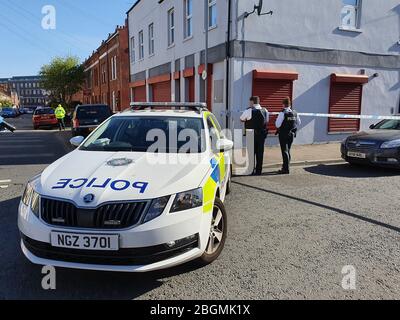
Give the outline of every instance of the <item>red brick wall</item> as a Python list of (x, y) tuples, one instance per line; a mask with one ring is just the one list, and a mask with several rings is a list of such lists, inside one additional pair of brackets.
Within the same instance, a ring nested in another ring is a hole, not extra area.
[[(84, 65), (86, 69), (92, 66), (91, 83), (91, 88), (86, 82), (81, 93), (77, 93), (76, 97), (83, 97), (83, 103), (107, 103), (112, 109), (112, 94), (114, 90), (117, 99), (116, 110), (119, 111), (129, 107), (130, 100), (129, 89), (130, 68), (129, 57), (129, 39), (127, 23), (122, 27), (117, 27), (116, 31), (105, 41), (101, 45), (93, 55), (86, 60)], [(111, 58), (117, 56), (117, 79), (112, 80), (111, 63)], [(103, 81), (102, 67), (105, 71), (105, 81)]]

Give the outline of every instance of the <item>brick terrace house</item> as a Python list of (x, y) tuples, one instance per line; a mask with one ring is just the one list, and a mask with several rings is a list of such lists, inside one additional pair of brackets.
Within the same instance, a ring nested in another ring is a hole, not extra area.
[(124, 26), (118, 26), (113, 34), (110, 34), (107, 40), (103, 41), (99, 48), (84, 62), (86, 77), (85, 83), (81, 92), (74, 95), (73, 100), (88, 104), (93, 104), (100, 103), (109, 105), (114, 112), (121, 111), (129, 107), (130, 100), (129, 93), (129, 80), (130, 74), (129, 65), (129, 55), (128, 32), (127, 24)]

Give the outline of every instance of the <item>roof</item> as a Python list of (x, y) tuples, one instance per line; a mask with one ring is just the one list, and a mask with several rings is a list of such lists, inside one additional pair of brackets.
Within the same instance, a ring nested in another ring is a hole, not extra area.
[(128, 15), (141, 1), (142, 0), (137, 0), (132, 6), (126, 13)]

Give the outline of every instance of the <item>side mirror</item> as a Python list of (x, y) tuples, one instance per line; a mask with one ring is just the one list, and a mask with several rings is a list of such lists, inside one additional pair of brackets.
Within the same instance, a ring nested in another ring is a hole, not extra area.
[(85, 138), (82, 136), (77, 136), (70, 139), (70, 144), (74, 147), (79, 147), (84, 140)]
[(219, 139), (218, 141), (217, 139), (216, 146), (217, 150), (221, 151), (219, 152), (224, 152), (229, 151), (233, 149), (234, 145), (233, 141), (226, 139)]
[(373, 129), (377, 126), (375, 124), (371, 124), (373, 125), (369, 125), (371, 126), (368, 128)]

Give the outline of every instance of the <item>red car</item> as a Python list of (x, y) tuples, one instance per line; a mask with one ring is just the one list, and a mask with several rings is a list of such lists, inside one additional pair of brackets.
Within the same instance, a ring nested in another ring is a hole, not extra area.
[(55, 116), (54, 111), (52, 108), (44, 108), (38, 107), (35, 111), (33, 115), (33, 126), (36, 131), (39, 127), (45, 127), (43, 126), (49, 127), (53, 127), (58, 125), (58, 121)]

